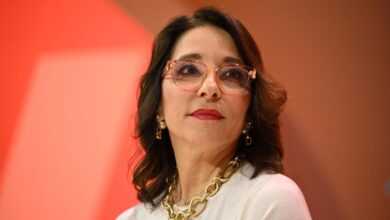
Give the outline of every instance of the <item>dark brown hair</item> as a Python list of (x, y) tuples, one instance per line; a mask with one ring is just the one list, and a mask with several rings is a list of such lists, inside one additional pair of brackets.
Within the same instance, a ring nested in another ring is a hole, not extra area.
[(263, 72), (263, 66), (259, 50), (255, 42), (245, 27), (236, 19), (211, 6), (198, 9), (192, 16), (183, 16), (173, 19), (157, 36), (154, 41), (151, 60), (148, 69), (141, 79), (138, 106), (137, 135), (145, 152), (144, 156), (136, 166), (133, 177), (133, 183), (138, 193), (137, 196), (139, 200), (152, 206), (156, 207), (166, 193), (173, 176), (176, 172), (176, 163), (172, 147), (167, 129), (163, 130), (162, 140), (156, 140), (155, 133), (157, 129), (156, 113), (161, 100), (162, 90), (162, 73), (167, 61), (171, 57), (173, 49), (178, 38), (188, 30), (204, 25), (210, 25), (220, 28), (230, 34), (245, 65), (255, 67), (257, 71), (256, 80), (252, 81), (252, 95), (247, 117), (253, 122), (254, 127), (249, 131), (253, 141), (251, 146), (246, 146), (242, 136), (236, 151), (244, 156), (245, 160), (255, 167), (252, 178), (256, 176), (262, 171), (283, 172), (282, 162), (283, 152), (280, 138), (279, 121), (279, 115), (286, 100), (286, 91)]

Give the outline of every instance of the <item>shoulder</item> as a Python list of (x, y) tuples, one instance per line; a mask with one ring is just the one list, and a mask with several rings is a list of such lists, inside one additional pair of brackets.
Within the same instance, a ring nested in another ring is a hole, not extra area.
[[(307, 205), (302, 192), (296, 183), (291, 179), (283, 174), (262, 172), (261, 174), (250, 180), (245, 170), (240, 174), (246, 177), (248, 182), (250, 182), (248, 189), (248, 193), (249, 197), (247, 198), (245, 206), (249, 215), (259, 215), (265, 217), (262, 219), (311, 219)], [(246, 171), (251, 171), (249, 167)]]
[(133, 208), (129, 208), (131, 209), (128, 209), (120, 214), (116, 219), (117, 220), (125, 220), (130, 219), (131, 213), (133, 212)]
[(298, 186), (293, 180), (286, 176), (282, 174), (276, 173), (262, 173), (254, 179), (254, 181), (261, 184), (254, 184), (253, 189), (252, 189), (254, 193), (257, 193), (267, 197), (270, 196), (275, 199), (285, 199), (297, 197), (302, 197), (303, 199), (303, 194)]
[(137, 209), (139, 209), (140, 204), (139, 204), (135, 206), (126, 210), (119, 215), (116, 219), (117, 220), (130, 220), (132, 219), (132, 215), (133, 217), (137, 211)]
[(303, 195), (300, 189), (296, 183), (291, 179), (283, 174), (277, 173), (266, 172), (266, 171), (262, 172), (254, 178), (250, 179), (254, 169), (250, 164), (245, 164), (242, 168), (240, 174), (240, 182), (249, 182), (249, 191), (253, 194), (257, 195), (261, 195), (264, 200), (264, 198), (275, 199), (287, 199), (290, 197), (294, 198), (295, 197), (303, 199)]
[(141, 203), (137, 205), (129, 209), (128, 209), (119, 215), (116, 219), (117, 220), (136, 220), (151, 219), (149, 220), (156, 219), (160, 219), (159, 216), (160, 213), (158, 211), (154, 211), (149, 207), (142, 203)]

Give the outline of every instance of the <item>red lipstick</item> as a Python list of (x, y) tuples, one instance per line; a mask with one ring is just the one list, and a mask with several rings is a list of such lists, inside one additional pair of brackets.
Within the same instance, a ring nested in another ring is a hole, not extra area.
[(218, 111), (214, 109), (197, 109), (197, 110), (191, 113), (190, 115), (198, 119), (203, 120), (219, 120), (224, 118), (219, 111)]

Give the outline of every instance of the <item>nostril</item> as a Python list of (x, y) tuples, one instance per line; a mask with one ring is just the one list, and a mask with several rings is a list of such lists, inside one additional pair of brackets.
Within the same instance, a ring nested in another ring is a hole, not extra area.
[(216, 81), (215, 81), (211, 79), (207, 80), (207, 78), (201, 85), (197, 92), (197, 96), (200, 97), (215, 100), (219, 99), (221, 95), (221, 91), (219, 86)]

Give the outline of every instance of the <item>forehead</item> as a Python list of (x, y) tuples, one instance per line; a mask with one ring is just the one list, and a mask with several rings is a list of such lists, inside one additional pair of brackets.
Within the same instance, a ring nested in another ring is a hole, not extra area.
[(214, 63), (221, 62), (227, 58), (225, 57), (231, 57), (236, 59), (241, 60), (236, 47), (232, 38), (227, 32), (217, 27), (206, 25), (194, 28), (184, 33), (177, 41), (174, 47), (171, 59), (178, 59), (185, 56), (189, 54), (198, 54), (200, 59), (206, 62), (212, 62)]

